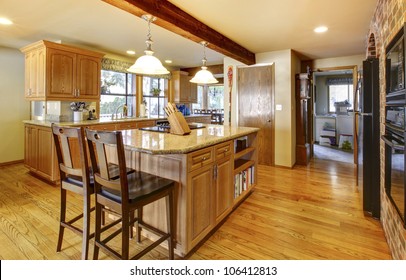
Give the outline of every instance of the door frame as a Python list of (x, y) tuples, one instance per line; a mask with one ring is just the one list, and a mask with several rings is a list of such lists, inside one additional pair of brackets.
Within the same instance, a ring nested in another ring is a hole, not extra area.
[[(353, 104), (354, 111), (353, 128), (353, 163), (357, 166), (355, 171), (358, 175), (358, 124), (357, 117), (355, 109), (357, 106), (356, 102), (356, 98), (358, 79), (358, 65), (350, 65), (348, 66), (341, 66), (321, 68), (317, 68), (313, 73), (313, 77), (312, 78), (315, 82), (314, 75), (315, 72), (325, 72), (341, 70), (352, 70), (353, 82), (353, 92), (354, 90), (353, 99), (354, 97)], [(315, 127), (313, 125), (312, 137), (313, 141), (312, 146), (315, 140), (314, 137), (314, 131)], [(313, 100), (316, 100), (314, 94), (315, 94), (314, 87), (315, 86), (313, 83)], [(314, 113), (312, 116), (312, 123), (314, 123)], [(313, 105), (313, 112), (314, 110), (314, 103)]]

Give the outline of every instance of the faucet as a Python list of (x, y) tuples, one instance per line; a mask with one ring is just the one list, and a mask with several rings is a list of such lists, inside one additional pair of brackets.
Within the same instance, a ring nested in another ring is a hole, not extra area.
[(118, 112), (121, 107), (122, 109), (122, 117), (126, 117), (128, 113), (128, 108), (126, 104), (121, 104), (123, 105), (118, 106), (115, 111), (116, 112), (112, 114), (112, 120), (114, 119), (118, 119)]

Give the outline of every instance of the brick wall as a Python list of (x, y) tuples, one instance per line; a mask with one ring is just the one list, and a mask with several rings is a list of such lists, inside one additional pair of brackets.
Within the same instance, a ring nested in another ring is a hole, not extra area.
[[(366, 41), (366, 57), (379, 57), (380, 63), (380, 89), (381, 111), (381, 134), (384, 134), (385, 91), (386, 87), (385, 80), (385, 47), (403, 26), (406, 18), (406, 0), (378, 0), (376, 9), (370, 24), (370, 29)], [(384, 142), (381, 141), (380, 153), (381, 157), (381, 222), (394, 259), (406, 260), (406, 233), (401, 220), (395, 209), (392, 205), (384, 190), (384, 172), (385, 168), (384, 151)]]

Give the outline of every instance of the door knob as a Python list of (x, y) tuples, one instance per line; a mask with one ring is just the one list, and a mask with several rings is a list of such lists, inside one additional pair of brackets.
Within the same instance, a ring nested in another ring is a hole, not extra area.
[(266, 121), (270, 123), (272, 121), (269, 119)]

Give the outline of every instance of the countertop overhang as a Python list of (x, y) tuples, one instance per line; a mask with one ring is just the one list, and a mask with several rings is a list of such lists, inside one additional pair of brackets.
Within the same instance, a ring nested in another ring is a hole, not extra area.
[(206, 125), (206, 128), (196, 129), (192, 130), (190, 134), (186, 135), (177, 135), (168, 133), (150, 132), (137, 129), (124, 130), (122, 131), (123, 135), (124, 145), (126, 149), (152, 154), (184, 154), (230, 140), (234, 139), (253, 133), (258, 132), (259, 128), (222, 125)]

